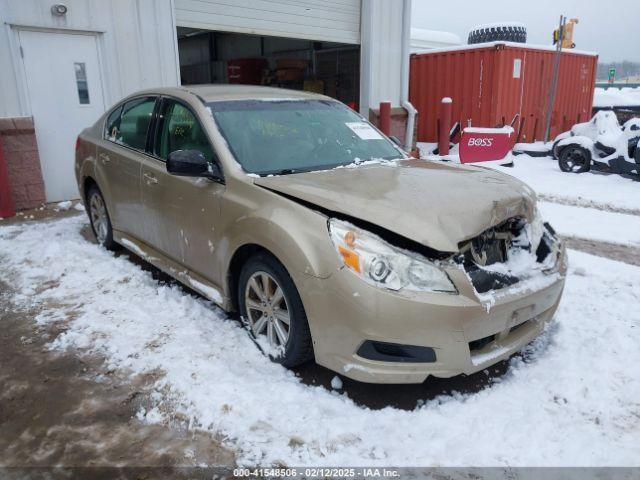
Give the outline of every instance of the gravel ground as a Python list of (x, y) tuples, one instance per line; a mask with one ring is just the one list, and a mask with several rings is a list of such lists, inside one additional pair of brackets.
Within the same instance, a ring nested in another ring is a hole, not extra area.
[[(39, 311), (14, 304), (11, 299), (14, 292), (9, 284), (0, 281), (0, 385), (0, 467), (80, 466), (85, 467), (194, 467), (201, 464), (234, 467), (234, 456), (218, 439), (205, 432), (192, 429), (178, 419), (172, 424), (163, 426), (146, 424), (136, 419), (136, 412), (149, 403), (148, 387), (155, 380), (150, 376), (138, 376), (132, 381), (107, 368), (102, 358), (50, 350), (47, 346), (61, 331), (38, 325), (34, 320)], [(48, 208), (29, 211), (15, 217), (0, 221), (0, 225), (52, 220), (79, 214), (75, 209), (64, 210)], [(108, 478), (117, 472), (99, 469), (85, 472), (93, 476), (101, 472)], [(88, 240), (94, 242), (91, 232), (87, 229), (83, 233)], [(52, 286), (41, 285), (42, 290)]]
[(634, 265), (640, 266), (640, 248), (632, 246), (628, 246), (605, 242), (600, 242), (579, 238), (571, 237), (565, 239), (567, 243), (567, 247), (573, 249), (610, 259), (615, 260)]
[(191, 430), (179, 422), (168, 426), (146, 425), (136, 419), (135, 414), (148, 400), (147, 388), (153, 376), (139, 376), (130, 381), (107, 369), (102, 358), (48, 350), (47, 344), (60, 333), (49, 327), (40, 327), (33, 320), (38, 311), (25, 309), (12, 303), (12, 288), (5, 283), (0, 283), (0, 321), (2, 325), (0, 338), (0, 465), (6, 467), (63, 465), (93, 467), (108, 466), (194, 466), (205, 461), (209, 464), (234, 466), (234, 455), (223, 447), (219, 440), (203, 432)]

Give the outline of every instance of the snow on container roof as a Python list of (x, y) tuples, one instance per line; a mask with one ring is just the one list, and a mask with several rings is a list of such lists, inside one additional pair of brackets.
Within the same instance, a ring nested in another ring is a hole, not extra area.
[(411, 28), (411, 34), (410, 45), (412, 53), (421, 53), (424, 51), (430, 51), (431, 49), (452, 46), (461, 45), (462, 42), (459, 36), (450, 32), (431, 30), (419, 28)]
[[(468, 44), (462, 45), (438, 48), (434, 48), (423, 52), (411, 52), (414, 53), (437, 53), (486, 48), (490, 48), (498, 45), (502, 45), (509, 47), (533, 50), (556, 51), (556, 47), (549, 45), (540, 45), (500, 41), (493, 41), (495, 42), (490, 42), (467, 45)], [(562, 53), (581, 55), (594, 56), (599, 55), (595, 52), (572, 49), (566, 49), (562, 48)]]

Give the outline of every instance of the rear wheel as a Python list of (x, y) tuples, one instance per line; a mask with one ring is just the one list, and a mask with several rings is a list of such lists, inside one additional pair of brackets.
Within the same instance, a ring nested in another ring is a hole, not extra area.
[(104, 199), (98, 187), (94, 185), (89, 188), (87, 195), (87, 202), (90, 221), (93, 232), (99, 244), (109, 250), (115, 250), (117, 246), (113, 239), (113, 232), (111, 223)]
[(267, 254), (258, 254), (247, 261), (240, 274), (237, 291), (240, 314), (249, 332), (264, 353), (274, 361), (290, 368), (304, 363), (313, 357), (312, 343), (307, 318), (298, 292), (289, 274), (277, 259)]
[(564, 172), (576, 173), (580, 173), (589, 171), (591, 167), (591, 154), (589, 150), (577, 145), (568, 145), (561, 150), (559, 160), (558, 160), (560, 169)]

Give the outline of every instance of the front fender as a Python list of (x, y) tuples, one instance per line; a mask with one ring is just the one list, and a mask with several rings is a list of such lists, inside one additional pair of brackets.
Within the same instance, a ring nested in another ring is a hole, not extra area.
[(561, 140), (557, 143), (558, 152), (565, 147), (571, 145), (576, 145), (585, 148), (591, 152), (593, 158), (594, 146), (594, 142), (591, 138), (584, 136), (579, 135), (575, 135)]
[(225, 230), (225, 236), (221, 240), (220, 251), (225, 252), (222, 261), (222, 272), (228, 272), (235, 253), (245, 245), (257, 245), (268, 250), (279, 259), (293, 278), (300, 275), (307, 275), (319, 278), (327, 278), (341, 266), (338, 256), (331, 242), (328, 231), (326, 215), (269, 191), (260, 189), (259, 196), (268, 198), (256, 198), (250, 204), (236, 205), (226, 203), (221, 210), (229, 215)]

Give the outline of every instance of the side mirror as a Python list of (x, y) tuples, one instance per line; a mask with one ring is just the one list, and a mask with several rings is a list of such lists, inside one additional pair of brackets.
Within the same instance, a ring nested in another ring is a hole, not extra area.
[(166, 165), (167, 170), (170, 174), (178, 176), (217, 178), (221, 178), (221, 173), (217, 164), (210, 165), (203, 153), (197, 150), (177, 150), (169, 154)]

